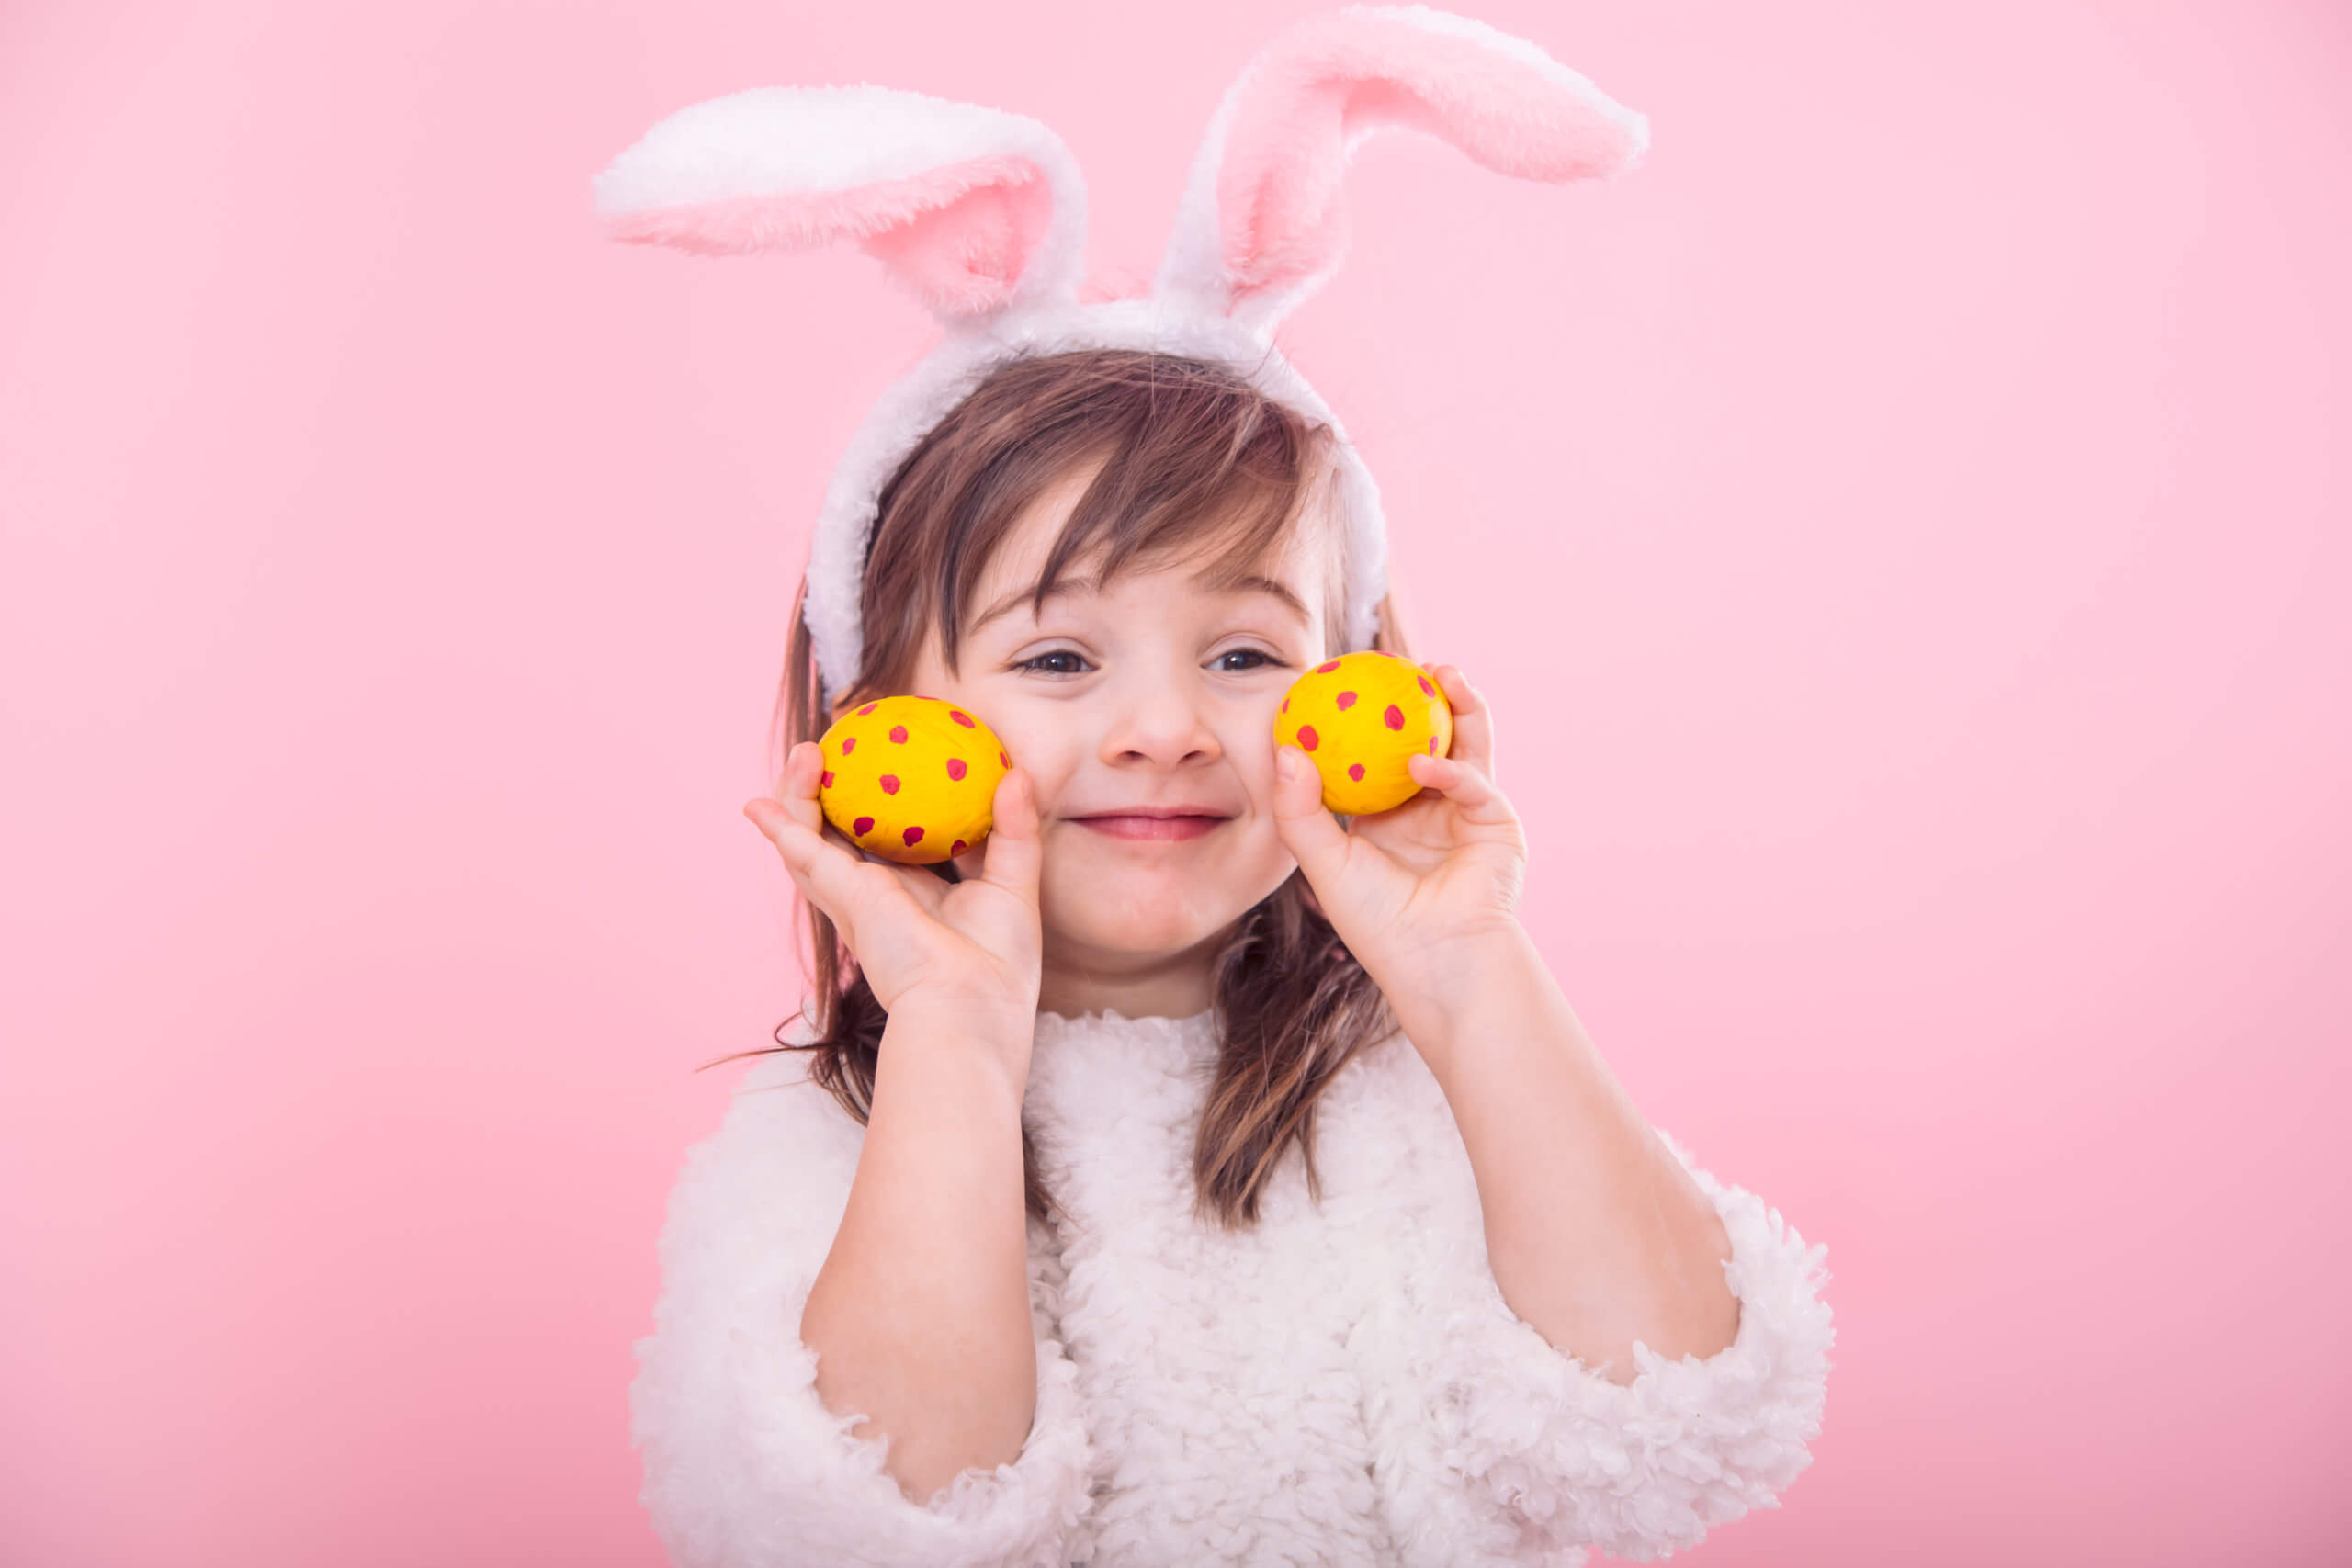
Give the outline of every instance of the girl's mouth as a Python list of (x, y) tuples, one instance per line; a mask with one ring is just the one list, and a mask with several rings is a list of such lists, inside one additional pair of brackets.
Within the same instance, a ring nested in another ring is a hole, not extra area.
[(1162, 818), (1112, 815), (1074, 818), (1082, 825), (1115, 838), (1133, 840), (1182, 840), (1200, 838), (1228, 818), (1199, 815), (1186, 815)]

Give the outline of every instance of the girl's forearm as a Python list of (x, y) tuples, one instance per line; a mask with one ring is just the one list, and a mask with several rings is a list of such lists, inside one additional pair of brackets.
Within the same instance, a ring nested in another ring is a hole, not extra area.
[(1509, 1305), (1554, 1346), (1623, 1384), (1636, 1374), (1630, 1349), (1636, 1337), (1668, 1359), (1713, 1354), (1734, 1342), (1740, 1309), (1722, 1273), (1731, 1253), (1727, 1231), (1704, 1193), (1640, 1113), (1582, 1029), (1531, 940), (1517, 931), (1465, 971), (1445, 997), (1408, 998), (1398, 1010), (1408, 1038), (1423, 1052), (1446, 1094), (1476, 1173), (1492, 1273)]
[(1031, 1038), (1002, 1038), (1011, 1029), (902, 1004), (887, 1023), (864, 1145), (840, 1228), (802, 1313), (800, 1338), (817, 1356), (816, 1387), (822, 1403), (836, 1414), (865, 1413), (856, 1437), (891, 1436), (887, 1465), (910, 1500), (924, 1502), (967, 1467), (990, 1467), (1018, 1459), (1034, 1420), (1036, 1367), (1028, 1285), (1020, 1112)]

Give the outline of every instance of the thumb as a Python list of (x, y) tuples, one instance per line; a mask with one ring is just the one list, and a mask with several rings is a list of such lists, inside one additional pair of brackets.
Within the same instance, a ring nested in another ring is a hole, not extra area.
[(1015, 766), (1001, 777), (992, 799), (992, 828), (983, 846), (981, 879), (1017, 894), (1033, 908), (1038, 903), (1042, 856), (1040, 822), (1034, 797), (1034, 784), (1025, 771)]
[(1300, 865), (1311, 887), (1329, 886), (1349, 853), (1348, 837), (1322, 800), (1322, 775), (1304, 751), (1293, 744), (1277, 746), (1273, 815), (1280, 836)]

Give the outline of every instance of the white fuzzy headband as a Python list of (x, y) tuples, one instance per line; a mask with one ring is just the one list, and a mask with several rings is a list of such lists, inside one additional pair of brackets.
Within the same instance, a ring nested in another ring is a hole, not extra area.
[(1336, 271), (1349, 242), (1341, 178), (1356, 143), (1375, 131), (1399, 128), (1438, 137), (1495, 172), (1546, 182), (1611, 175), (1632, 167), (1647, 146), (1647, 122), (1534, 45), (1464, 17), (1415, 6), (1352, 6), (1299, 20), (1259, 53), (1224, 96), (1204, 136), (1153, 283), (1140, 298), (1101, 298), (1083, 288), (1087, 195), (1075, 159), (1050, 129), (1022, 115), (874, 85), (754, 88), (695, 105), (662, 118), (593, 181), (611, 237), (720, 255), (854, 241), (926, 305), (947, 329), (944, 342), (883, 393), (835, 468), (810, 544), (804, 611), (827, 704), (855, 678), (862, 651), (861, 581), (882, 486), (914, 446), (996, 367), (1017, 357), (1091, 347), (1149, 349), (1227, 363), (1268, 396), (1334, 429), (1347, 547), (1346, 650), (1369, 648), (1386, 577), (1385, 533), (1376, 488), (1335, 416), (1272, 344), (1274, 326)]

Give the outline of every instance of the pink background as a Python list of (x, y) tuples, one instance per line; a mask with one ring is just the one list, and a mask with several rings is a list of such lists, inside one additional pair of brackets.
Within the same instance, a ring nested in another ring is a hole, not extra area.
[[(1381, 477), (1418, 649), (1483, 684), (1536, 854), (1524, 911), (1588, 1026), (1649, 1116), (1828, 1247), (1840, 1340), (1815, 1465), (1782, 1501), (1711, 1538), (1710, 1564), (2321, 1562), (2349, 1551), (2341, 1201), (2352, 784), (2346, 629), (2352, 21), (2328, 4), (1487, 4), (1471, 14), (1538, 42), (1654, 122), (1645, 165), (1611, 186), (1521, 185), (1411, 136), (1370, 142), (1352, 172), (1353, 255), (1282, 336)], [(665, 113), (747, 85), (870, 80), (1033, 113), (1065, 136), (1091, 180), (1097, 274), (1148, 272), (1209, 109), (1292, 6), (614, 4), (8, 7), (0, 18), (0, 681), (6, 682), (5, 1083), (0, 1085), (0, 1558), (54, 1564), (657, 1563), (625, 1427), (632, 1341), (650, 1329), (656, 1229), (684, 1146), (714, 1127), (741, 1063), (795, 1003), (787, 877), (738, 807), (765, 785), (765, 731), (806, 527), (847, 435), (933, 329), (856, 252), (718, 263), (601, 241), (588, 178)]]

